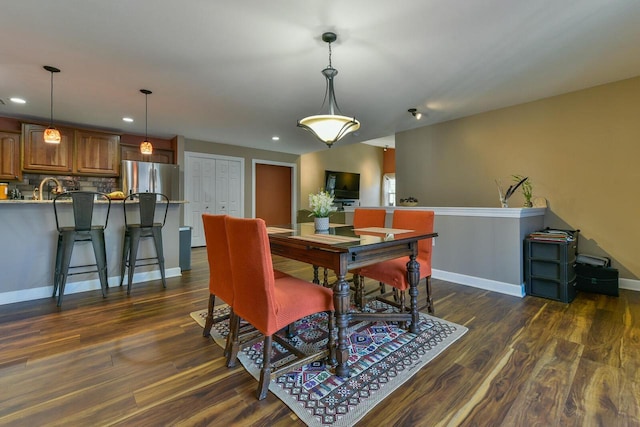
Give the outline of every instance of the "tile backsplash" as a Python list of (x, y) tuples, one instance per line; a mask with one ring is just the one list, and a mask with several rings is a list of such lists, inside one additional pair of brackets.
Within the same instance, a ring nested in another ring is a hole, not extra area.
[[(43, 174), (43, 175), (38, 174), (24, 173), (22, 181), (9, 183), (9, 189), (17, 188), (22, 194), (24, 199), (31, 199), (35, 188), (38, 188), (42, 180), (47, 177), (51, 177), (55, 178), (60, 182), (64, 189), (70, 191), (74, 190), (93, 191), (108, 193), (120, 189), (120, 183), (118, 178), (112, 177), (71, 176)], [(49, 190), (53, 188), (54, 182), (49, 182)], [(45, 193), (44, 199), (51, 198)]]

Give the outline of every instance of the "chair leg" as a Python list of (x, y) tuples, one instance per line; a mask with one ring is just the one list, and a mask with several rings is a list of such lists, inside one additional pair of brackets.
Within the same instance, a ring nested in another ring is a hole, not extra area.
[(431, 280), (431, 276), (427, 276), (426, 279), (426, 285), (427, 309), (429, 314), (435, 314), (435, 311), (433, 303), (432, 294)]
[(130, 236), (128, 232), (125, 232), (123, 243), (121, 263), (121, 271), (120, 286), (123, 286), (124, 277), (129, 260), (130, 240)]
[(163, 286), (166, 289), (165, 265), (163, 252), (162, 233), (162, 228), (154, 226), (152, 229), (153, 239), (156, 251), (157, 258), (160, 270)]
[(97, 265), (99, 278), (101, 285), (103, 298), (106, 298), (106, 293), (108, 286), (106, 255), (106, 250), (103, 230), (91, 230), (91, 240)]
[(261, 372), (257, 393), (258, 400), (263, 400), (267, 395), (270, 381), (271, 373), (271, 362), (272, 342), (272, 338), (270, 335), (264, 337), (263, 352), (263, 366)]
[(327, 346), (329, 351), (328, 362), (329, 365), (334, 366), (337, 364), (336, 351), (336, 346), (334, 334), (333, 332), (335, 327), (335, 319), (334, 312), (328, 310), (326, 313), (328, 317), (328, 339)]
[(65, 287), (72, 255), (74, 243), (74, 235), (70, 232), (68, 233), (64, 233), (63, 237), (62, 246), (62, 255), (60, 261), (60, 274), (58, 280), (58, 299), (57, 306), (61, 307)]
[(63, 238), (62, 234), (59, 234), (58, 238), (56, 254), (55, 267), (53, 285), (53, 292), (52, 297), (56, 296), (59, 286), (62, 258), (62, 247)]
[(237, 361), (237, 357), (239, 350), (239, 327), (240, 321), (238, 316), (232, 310), (231, 315), (229, 322), (229, 333), (228, 340), (231, 342), (228, 344), (229, 348), (229, 353), (227, 357), (227, 367), (231, 368), (235, 367)]
[(361, 310), (363, 307), (362, 303), (363, 301), (363, 286), (364, 278), (357, 274), (353, 274), (354, 297), (354, 301), (357, 308)]
[(140, 239), (140, 229), (133, 229), (130, 234), (129, 248), (128, 263), (128, 281), (127, 294), (130, 294), (133, 281), (134, 274), (136, 261)]
[(210, 294), (209, 298), (208, 307), (208, 311), (203, 332), (203, 336), (205, 337), (209, 337), (210, 336), (210, 332), (214, 322), (213, 315), (214, 308), (215, 304), (215, 296), (214, 294)]

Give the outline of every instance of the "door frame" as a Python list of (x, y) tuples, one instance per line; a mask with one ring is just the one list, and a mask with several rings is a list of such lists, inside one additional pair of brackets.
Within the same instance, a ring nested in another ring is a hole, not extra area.
[(291, 188), (291, 221), (293, 224), (296, 220), (297, 206), (297, 167), (296, 163), (291, 163), (274, 161), (257, 159), (252, 159), (252, 210), (251, 217), (256, 218), (256, 165), (259, 164), (279, 166), (282, 166), (291, 168), (291, 181), (292, 185)]

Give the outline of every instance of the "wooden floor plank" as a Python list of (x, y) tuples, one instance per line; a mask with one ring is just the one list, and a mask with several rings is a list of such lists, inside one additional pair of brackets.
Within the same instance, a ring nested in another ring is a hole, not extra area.
[[(221, 348), (202, 335), (202, 330), (189, 316), (190, 312), (206, 308), (208, 297), (208, 266), (204, 247), (192, 250), (192, 270), (168, 281), (165, 290), (159, 281), (135, 284), (130, 296), (120, 286), (111, 287), (105, 300), (98, 291), (67, 295), (60, 311), (52, 298), (0, 306), (0, 426), (63, 425), (129, 426), (134, 425), (214, 425), (299, 426), (304, 425), (273, 393), (261, 402), (255, 398), (257, 382), (242, 368), (226, 369)], [(433, 279), (436, 316), (469, 327), (469, 332), (368, 413), (358, 425), (438, 426), (587, 425), (618, 426), (640, 425), (640, 293), (622, 290), (619, 297), (580, 293), (571, 304), (533, 297), (518, 298)], [(274, 257), (274, 267), (311, 281), (314, 270), (305, 264)], [(377, 284), (367, 280), (367, 288), (374, 291)]]

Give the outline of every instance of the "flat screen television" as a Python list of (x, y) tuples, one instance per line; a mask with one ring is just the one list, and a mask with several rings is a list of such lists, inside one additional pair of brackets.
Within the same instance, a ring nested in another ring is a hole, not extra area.
[(352, 200), (359, 199), (360, 178), (360, 174), (357, 173), (341, 172), (325, 170), (325, 190), (334, 195), (335, 199), (343, 199)]

